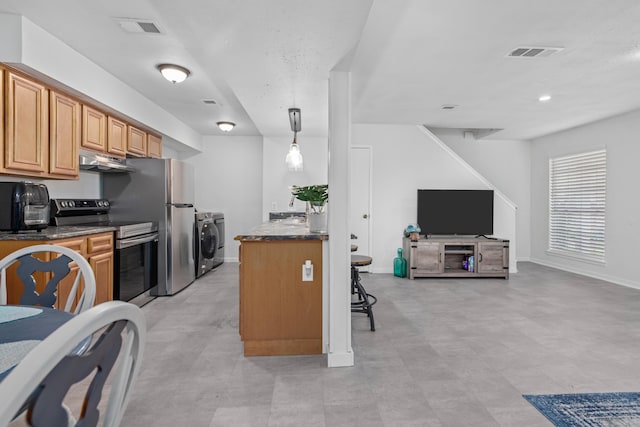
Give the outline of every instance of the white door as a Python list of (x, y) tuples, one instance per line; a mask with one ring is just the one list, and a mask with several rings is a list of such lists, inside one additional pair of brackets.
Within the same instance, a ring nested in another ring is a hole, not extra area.
[[(371, 147), (365, 146), (351, 146), (351, 156), (350, 173), (351, 177), (350, 210), (350, 221), (351, 233), (358, 237), (350, 242), (359, 248), (353, 253), (370, 256), (370, 237), (371, 223), (370, 219), (371, 201), (371, 181), (372, 177), (371, 164)], [(366, 267), (360, 269), (366, 272)]]

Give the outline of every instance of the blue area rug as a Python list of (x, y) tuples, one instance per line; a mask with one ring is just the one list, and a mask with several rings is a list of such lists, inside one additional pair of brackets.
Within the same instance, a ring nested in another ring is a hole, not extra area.
[(529, 402), (552, 422), (556, 427), (565, 427), (640, 426), (640, 393), (634, 392), (626, 392), (624, 393), (597, 393), (542, 395), (523, 395)]

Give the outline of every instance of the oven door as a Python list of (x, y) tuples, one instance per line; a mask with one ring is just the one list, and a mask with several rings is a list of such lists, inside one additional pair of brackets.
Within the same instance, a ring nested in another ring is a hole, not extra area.
[(154, 233), (146, 235), (117, 240), (116, 244), (114, 272), (114, 300), (129, 301), (138, 296), (145, 293), (150, 290), (158, 284), (157, 266), (158, 262), (158, 233)]

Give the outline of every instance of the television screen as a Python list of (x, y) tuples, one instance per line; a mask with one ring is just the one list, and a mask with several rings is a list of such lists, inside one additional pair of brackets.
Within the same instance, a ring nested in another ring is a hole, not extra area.
[(417, 220), (422, 234), (429, 235), (433, 234), (442, 235), (493, 235), (493, 190), (442, 190), (418, 189), (418, 215)]

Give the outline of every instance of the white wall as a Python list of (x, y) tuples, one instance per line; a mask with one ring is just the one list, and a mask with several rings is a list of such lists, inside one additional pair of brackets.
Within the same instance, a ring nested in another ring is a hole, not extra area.
[[(484, 189), (489, 188), (473, 172), (462, 164), (416, 126), (354, 124), (352, 128), (352, 145), (372, 145), (372, 210), (371, 214), (372, 228), (371, 244), (373, 261), (372, 272), (392, 272), (394, 259), (398, 247), (402, 245), (403, 232), (407, 225), (416, 222), (417, 208), (417, 188), (435, 188)], [(494, 232), (496, 236), (515, 241), (515, 215), (508, 216), (509, 207), (497, 197), (494, 220)], [(512, 256), (511, 268), (515, 271), (515, 263)]]
[(200, 211), (210, 211), (223, 212), (225, 216), (225, 260), (238, 261), (238, 242), (233, 239), (236, 235), (247, 232), (262, 222), (261, 214), (262, 204), (262, 185), (263, 153), (261, 137), (205, 136), (203, 140), (203, 152), (184, 160), (194, 165), (196, 182), (195, 189), (195, 207)]
[[(297, 141), (304, 160), (304, 167), (302, 172), (289, 171), (285, 162), (286, 155), (293, 138), (293, 133), (291, 137), (265, 137), (263, 145), (263, 171), (262, 182), (263, 194), (262, 217), (264, 221), (268, 221), (268, 213), (272, 211), (305, 211), (305, 203), (295, 199), (293, 208), (289, 208), (291, 193), (289, 189), (290, 185), (306, 186), (304, 185), (326, 184), (328, 179), (328, 140), (324, 138), (298, 136)], [(329, 199), (328, 209), (331, 207)]]
[(480, 140), (474, 141), (464, 140), (462, 130), (446, 129), (438, 129), (433, 132), (468, 163), (507, 196), (517, 205), (516, 218), (516, 226), (517, 238), (516, 245), (510, 247), (510, 255), (515, 256), (518, 261), (524, 261), (529, 260), (531, 253), (530, 212), (531, 186), (531, 141), (513, 140)]
[[(640, 157), (640, 112), (634, 112), (541, 138), (532, 141), (531, 200), (531, 260), (539, 263), (607, 280), (624, 285), (640, 288), (640, 275), (638, 271), (638, 252), (634, 246), (640, 239), (640, 200), (638, 189), (640, 181), (640, 169), (637, 162)], [(606, 239), (606, 265), (598, 265), (570, 258), (547, 253), (548, 241), (548, 158), (600, 149), (604, 147), (607, 151)]]

